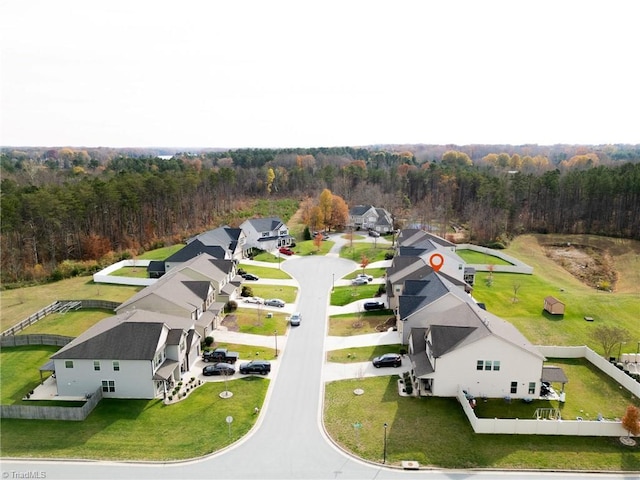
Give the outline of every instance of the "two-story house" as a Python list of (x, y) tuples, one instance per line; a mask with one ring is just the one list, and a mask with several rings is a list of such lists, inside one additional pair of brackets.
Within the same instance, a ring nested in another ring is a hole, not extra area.
[(383, 208), (377, 208), (371, 205), (359, 205), (352, 207), (349, 211), (349, 218), (346, 226), (356, 230), (372, 230), (381, 234), (385, 234), (393, 231), (393, 220), (391, 214)]
[(54, 366), (58, 396), (82, 396), (90, 394), (101, 388), (104, 398), (129, 398), (150, 399), (164, 396), (171, 386), (181, 379), (182, 373), (188, 371), (200, 354), (200, 336), (196, 331), (194, 324), (187, 318), (140, 310), (132, 310), (103, 320), (87, 330), (51, 356)]
[(261, 218), (249, 219), (243, 222), (240, 226), (246, 236), (246, 254), (248, 255), (250, 250), (254, 249), (266, 251), (271, 251), (281, 247), (294, 245), (294, 238), (290, 235), (288, 227), (277, 217)]

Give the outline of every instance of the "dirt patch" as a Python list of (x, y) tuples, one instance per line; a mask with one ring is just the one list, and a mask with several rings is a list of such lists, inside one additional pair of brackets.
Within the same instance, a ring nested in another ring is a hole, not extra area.
[(376, 326), (376, 331), (381, 332), (385, 332), (389, 330), (391, 328), (395, 327), (396, 323), (396, 321), (395, 317), (389, 317), (385, 322), (380, 324)]
[(234, 314), (230, 314), (225, 316), (223, 320), (221, 321), (221, 325), (227, 328), (228, 331), (238, 332), (239, 331), (239, 327), (237, 321), (237, 316)]
[(593, 288), (602, 290), (611, 291), (615, 290), (615, 286), (617, 281), (617, 274), (614, 265), (613, 259), (607, 250), (603, 250), (592, 246), (581, 245), (568, 242), (567, 243), (551, 244), (543, 245), (542, 247), (546, 255), (556, 263), (562, 267), (583, 283)]

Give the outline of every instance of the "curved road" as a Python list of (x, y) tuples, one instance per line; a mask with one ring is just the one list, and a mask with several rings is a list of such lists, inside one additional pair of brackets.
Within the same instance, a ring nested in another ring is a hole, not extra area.
[(533, 472), (481, 472), (434, 470), (424, 471), (407, 471), (366, 463), (346, 455), (334, 446), (324, 433), (321, 418), (322, 414), (324, 343), (326, 335), (328, 298), (334, 276), (338, 279), (357, 268), (353, 262), (331, 256), (293, 258), (282, 263), (282, 268), (298, 281), (300, 288), (297, 310), (303, 314), (301, 327), (290, 328), (285, 349), (280, 358), (277, 376), (271, 385), (259, 423), (248, 436), (229, 448), (205, 458), (186, 462), (167, 464), (48, 461), (2, 461), (2, 478), (88, 479), (196, 479), (213, 478), (236, 479), (365, 479), (427, 478), (431, 480), (510, 478), (525, 480), (543, 477), (564, 478), (591, 478), (603, 479), (638, 478), (634, 475), (549, 473)]

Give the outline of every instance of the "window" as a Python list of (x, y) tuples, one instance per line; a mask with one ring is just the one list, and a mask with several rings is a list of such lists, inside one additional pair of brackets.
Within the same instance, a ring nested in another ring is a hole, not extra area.
[(493, 371), (499, 371), (500, 369), (500, 361), (494, 361), (493, 364)]
[(74, 365), (72, 360), (69, 360), (65, 361), (65, 368), (74, 368)]
[(94, 371), (100, 371), (101, 367), (100, 361), (94, 361), (93, 363), (94, 367)]
[(528, 393), (529, 394), (535, 394), (536, 384), (535, 382), (529, 382)]
[(102, 391), (105, 392), (115, 392), (115, 381), (109, 380), (111, 381), (104, 381), (104, 380), (100, 383), (102, 383)]
[(511, 386), (510, 391), (511, 394), (516, 394), (517, 392), (517, 382), (511, 382)]
[(490, 371), (492, 368), (492, 362), (490, 361), (485, 361), (484, 364), (484, 370), (486, 371)]
[(113, 361), (113, 370), (116, 371), (120, 371), (120, 366), (119, 361)]
[(478, 360), (477, 363), (477, 367), (476, 367), (478, 371), (484, 370), (483, 369), (484, 361), (482, 360)]

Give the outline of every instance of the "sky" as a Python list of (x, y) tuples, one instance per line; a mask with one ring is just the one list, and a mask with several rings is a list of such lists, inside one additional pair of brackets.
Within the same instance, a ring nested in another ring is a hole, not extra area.
[(640, 4), (637, 0), (402, 1), (355, 0), (289, 1), (45, 0), (0, 0), (0, 146), (267, 148), (351, 146), (390, 144), (640, 144), (640, 38), (638, 30)]

